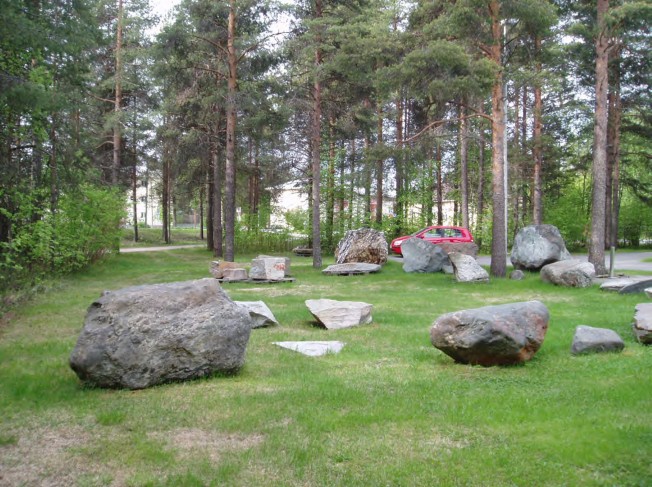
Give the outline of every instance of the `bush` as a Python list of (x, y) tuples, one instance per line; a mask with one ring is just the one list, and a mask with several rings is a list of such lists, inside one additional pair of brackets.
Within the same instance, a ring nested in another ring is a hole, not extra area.
[(39, 281), (45, 274), (62, 274), (72, 272), (98, 260), (108, 252), (119, 250), (120, 222), (125, 215), (124, 210), (125, 203), (122, 195), (116, 192), (88, 185), (84, 185), (76, 190), (64, 194), (60, 197), (58, 211), (54, 214), (48, 210), (37, 211), (38, 194), (28, 195), (21, 202), (20, 209), (8, 216), (12, 223), (13, 234), (11, 240), (0, 244), (0, 290), (20, 286), (28, 282)]

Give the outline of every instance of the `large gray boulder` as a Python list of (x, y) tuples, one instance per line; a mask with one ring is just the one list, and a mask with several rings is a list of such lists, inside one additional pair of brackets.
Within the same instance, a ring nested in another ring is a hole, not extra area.
[(581, 325), (576, 327), (571, 349), (572, 354), (592, 353), (603, 352), (618, 352), (622, 351), (625, 345), (621, 337), (614, 331), (610, 329), (590, 327), (590, 326)]
[(489, 282), (489, 274), (484, 268), (480, 266), (476, 259), (468, 255), (455, 252), (451, 252), (448, 256), (452, 264), (457, 282)]
[(357, 262), (383, 265), (387, 262), (388, 254), (388, 244), (386, 240), (384, 232), (368, 228), (347, 231), (340, 241), (335, 252), (336, 264), (352, 263)]
[(404, 241), (401, 245), (401, 250), (403, 257), (403, 271), (410, 273), (433, 273), (442, 271), (444, 266), (451, 265), (448, 254), (439, 246), (418, 238), (413, 237)]
[(533, 225), (525, 227), (519, 231), (515, 238), (510, 258), (513, 265), (516, 269), (525, 270), (538, 270), (550, 263), (570, 259), (571, 257), (565, 246), (564, 241), (558, 229), (552, 225), (544, 224), (542, 225)]
[(312, 315), (324, 326), (328, 329), (337, 329), (348, 328), (373, 322), (371, 314), (372, 309), (372, 305), (364, 302), (340, 301), (328, 299), (317, 299), (315, 300), (306, 300), (305, 303)]
[(644, 303), (636, 305), (635, 310), (634, 322), (632, 326), (635, 337), (641, 343), (647, 345), (652, 344), (652, 303)]
[(517, 364), (530, 360), (539, 349), (543, 342), (548, 327), (549, 315), (547, 308), (540, 301), (528, 301), (459, 311), (442, 315), (433, 323), (430, 334), (432, 344), (458, 362), (485, 366)]
[(70, 358), (70, 365), (82, 381), (99, 387), (139, 389), (167, 382), (191, 379), (210, 375), (216, 372), (235, 372), (244, 365), (246, 348), (251, 330), (251, 319), (248, 312), (229, 299), (215, 279), (206, 278), (201, 280), (131, 287), (105, 293), (89, 307), (83, 328)]
[(559, 286), (584, 288), (592, 285), (595, 274), (595, 270), (592, 263), (580, 261), (575, 259), (571, 259), (548, 264), (541, 269), (540, 276), (542, 280)]

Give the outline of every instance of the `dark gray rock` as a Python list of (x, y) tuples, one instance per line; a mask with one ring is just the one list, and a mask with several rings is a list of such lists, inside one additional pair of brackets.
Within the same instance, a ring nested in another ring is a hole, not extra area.
[(380, 271), (382, 266), (377, 264), (359, 263), (348, 263), (344, 264), (338, 264), (330, 265), (321, 272), (326, 275), (357, 275), (373, 273)]
[(633, 327), (633, 331), (636, 338), (640, 343), (647, 345), (652, 344), (652, 303), (644, 303), (636, 305)]
[(515, 280), (519, 281), (524, 279), (525, 278), (525, 274), (523, 271), (519, 270), (515, 270), (510, 273), (509, 277), (511, 280)]
[(401, 245), (401, 250), (403, 257), (403, 271), (410, 273), (433, 273), (442, 271), (444, 267), (451, 265), (448, 255), (439, 245), (435, 245), (422, 239), (413, 237), (404, 241)]
[(549, 315), (547, 308), (540, 301), (529, 301), (458, 311), (440, 316), (433, 324), (430, 334), (432, 344), (458, 362), (485, 366), (517, 364), (530, 360), (542, 345), (548, 327)]
[(511, 254), (511, 261), (515, 269), (526, 270), (538, 270), (548, 264), (559, 261), (570, 259), (571, 257), (565, 246), (564, 241), (559, 231), (555, 226), (546, 224), (542, 225), (533, 225), (525, 227), (519, 231), (515, 238)]
[(614, 331), (610, 329), (598, 328), (582, 325), (576, 327), (571, 350), (571, 354), (577, 354), (599, 352), (618, 352), (622, 351), (625, 345), (620, 336)]
[(567, 287), (575, 287), (582, 288), (591, 286), (593, 282), (593, 277), (595, 277), (595, 270), (593, 264), (573, 259), (548, 264), (541, 269), (540, 276), (543, 281), (557, 285)]
[(489, 274), (473, 257), (456, 252), (451, 252), (448, 256), (453, 266), (455, 277), (458, 282), (489, 282)]
[(384, 265), (387, 261), (389, 247), (383, 232), (368, 228), (347, 231), (345, 235), (338, 244), (335, 254), (337, 264), (352, 263), (357, 262)]
[(619, 294), (630, 294), (641, 293), (645, 292), (646, 288), (652, 287), (652, 279), (642, 280), (625, 286), (619, 290)]
[(372, 305), (364, 302), (341, 301), (326, 299), (318, 299), (316, 300), (306, 300), (305, 303), (312, 315), (323, 325), (328, 329), (339, 329), (352, 327), (373, 322), (371, 314), (372, 309)]
[(269, 308), (263, 301), (235, 301), (236, 304), (244, 308), (248, 311), (252, 321), (252, 327), (253, 329), (276, 325), (278, 325), (278, 322)]
[(137, 286), (106, 293), (89, 306), (82, 332), (70, 357), (70, 365), (82, 381), (99, 387), (139, 389), (167, 382), (184, 380), (211, 375), (216, 372), (235, 372), (244, 365), (246, 348), (251, 330), (251, 319), (248, 312), (229, 299), (215, 279), (208, 278), (194, 281)]

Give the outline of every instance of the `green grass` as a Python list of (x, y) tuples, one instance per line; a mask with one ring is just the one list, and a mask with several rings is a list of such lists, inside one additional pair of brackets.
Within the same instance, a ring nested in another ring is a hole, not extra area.
[[(231, 284), (223, 286), (234, 300), (264, 300), (282, 325), (252, 331), (245, 367), (237, 375), (164, 385), (140, 391), (101, 390), (83, 387), (67, 365), (89, 304), (104, 290), (139, 284), (207, 277), (211, 254), (201, 249), (119, 255), (79, 275), (73, 276), (14, 312), (0, 328), (0, 484), (37, 485), (48, 482), (69, 485), (270, 486), (647, 485), (652, 475), (649, 453), (652, 436), (651, 350), (634, 342), (630, 327), (635, 304), (646, 298), (605, 293), (592, 289), (563, 289), (541, 283), (536, 274), (528, 274), (524, 281), (494, 280), (489, 284), (459, 285), (447, 275), (406, 275), (397, 262), (389, 262), (379, 274), (355, 277), (325, 277), (311, 267), (311, 259), (292, 257), (292, 270), (296, 283), (271, 285)], [(551, 321), (544, 345), (534, 358), (523, 366), (487, 368), (457, 364), (429, 344), (429, 327), (440, 314), (460, 309), (538, 298), (550, 309)], [(322, 297), (374, 303), (373, 324), (331, 332), (315, 326), (303, 300)], [(572, 357), (569, 352), (575, 326), (581, 324), (612, 328), (624, 338), (627, 348), (621, 353)], [(277, 347), (272, 341), (303, 340), (341, 340), (347, 343), (341, 354), (312, 359)], [(252, 255), (237, 259), (247, 263)]]
[[(134, 233), (133, 228), (123, 228), (120, 244), (121, 248), (138, 247), (161, 246), (167, 245), (164, 242), (161, 228), (138, 228), (139, 238), (138, 242), (134, 242)], [(171, 231), (171, 245), (205, 244), (206, 241), (201, 239), (199, 227), (195, 228), (182, 228), (173, 227)], [(206, 238), (206, 229), (204, 229), (204, 239)]]

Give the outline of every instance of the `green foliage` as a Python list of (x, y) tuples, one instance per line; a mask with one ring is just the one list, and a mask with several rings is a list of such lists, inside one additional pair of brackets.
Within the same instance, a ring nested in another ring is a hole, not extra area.
[(12, 220), (14, 232), (10, 241), (0, 243), (0, 291), (18, 285), (28, 280), (35, 281), (48, 274), (59, 274), (68, 273), (82, 268), (98, 260), (104, 255), (119, 248), (120, 224), (124, 214), (124, 197), (117, 192), (84, 184), (76, 190), (65, 193), (59, 201), (59, 209), (54, 213), (47, 211), (35, 219), (40, 206), (38, 193), (23, 195), (19, 209), (11, 215), (5, 210), (4, 215)]

